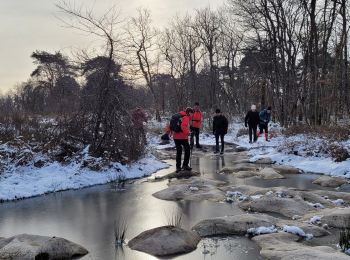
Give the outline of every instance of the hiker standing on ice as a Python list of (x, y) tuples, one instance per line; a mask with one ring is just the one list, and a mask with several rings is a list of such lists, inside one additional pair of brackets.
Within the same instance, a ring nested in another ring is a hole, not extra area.
[(194, 112), (192, 116), (191, 127), (191, 135), (190, 140), (191, 148), (193, 148), (194, 144), (194, 136), (196, 139), (196, 148), (202, 148), (202, 147), (199, 143), (199, 136), (200, 130), (202, 123), (202, 114), (200, 110), (199, 104), (200, 103), (196, 102), (194, 108)]
[(245, 127), (248, 127), (249, 125), (249, 143), (252, 143), (252, 136), (254, 136), (254, 142), (256, 142), (258, 137), (257, 134), (257, 127), (259, 123), (260, 119), (259, 117), (259, 113), (256, 109), (256, 105), (252, 104), (254, 105), (251, 105), (251, 110), (248, 111), (245, 118)]
[(268, 134), (268, 123), (270, 122), (271, 116), (271, 109), (270, 105), (267, 109), (263, 109), (259, 114), (260, 120), (259, 125), (260, 131), (257, 136), (259, 137), (261, 133), (262, 134), (265, 130), (265, 140), (268, 141), (269, 141)]
[[(180, 172), (181, 170), (185, 170), (189, 171), (193, 168), (189, 167), (190, 153), (190, 145), (188, 139), (190, 132), (189, 128), (191, 119), (193, 112), (192, 108), (187, 108), (186, 111), (182, 111), (177, 114), (173, 115), (170, 122), (170, 129), (173, 133), (173, 137), (175, 144), (177, 153), (176, 154), (176, 172)], [(184, 149), (184, 160), (181, 168), (181, 166), (182, 146)]]
[(223, 154), (224, 152), (224, 137), (227, 133), (228, 129), (228, 121), (226, 117), (222, 114), (221, 113), (220, 109), (216, 109), (216, 113), (213, 119), (213, 134), (215, 135), (216, 145), (216, 149), (214, 153), (218, 153), (219, 151), (219, 136), (221, 140), (221, 150), (220, 154)]

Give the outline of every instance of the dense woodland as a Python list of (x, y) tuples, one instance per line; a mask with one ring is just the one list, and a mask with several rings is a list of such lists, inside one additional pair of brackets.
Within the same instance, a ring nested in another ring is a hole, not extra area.
[[(274, 119), (286, 127), (297, 124), (316, 125), (335, 124), (348, 118), (350, 110), (350, 92), (348, 52), (349, 12), (349, 1), (343, 0), (228, 0), (222, 8), (213, 11), (209, 8), (196, 10), (194, 14), (171, 18), (166, 28), (156, 28), (152, 21), (151, 13), (144, 9), (137, 10), (139, 15), (124, 21), (116, 9), (111, 9), (99, 18), (93, 11), (75, 7), (68, 2), (63, 1), (56, 6), (62, 15), (62, 22), (72, 30), (81, 30), (101, 39), (106, 47), (97, 54), (84, 50), (71, 57), (60, 52), (49, 53), (44, 50), (34, 51), (31, 57), (36, 67), (27, 81), (22, 83), (14, 91), (0, 98), (0, 117), (2, 136), (10, 139), (14, 136), (38, 134), (37, 139), (45, 141), (53, 136), (70, 136), (90, 145), (90, 151), (98, 157), (106, 153), (112, 158), (119, 159), (126, 153), (131, 158), (136, 158), (141, 154), (144, 143), (144, 130), (133, 127), (132, 110), (139, 106), (146, 109), (160, 120), (161, 115), (189, 106), (198, 100), (203, 111), (210, 113), (217, 107), (230, 114), (243, 114), (253, 102), (260, 108), (270, 105), (273, 111)], [(55, 118), (55, 129), (50, 128), (50, 133), (43, 133), (48, 129), (33, 133), (33, 129), (41, 128), (39, 121), (45, 118)]]

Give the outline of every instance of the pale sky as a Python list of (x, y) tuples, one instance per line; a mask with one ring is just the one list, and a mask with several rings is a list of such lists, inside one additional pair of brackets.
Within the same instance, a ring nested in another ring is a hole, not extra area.
[[(5, 94), (8, 90), (13, 89), (16, 84), (27, 80), (35, 67), (30, 56), (33, 51), (38, 50), (51, 52), (60, 51), (69, 55), (75, 49), (92, 47), (99, 48), (91, 40), (91, 36), (87, 36), (77, 31), (63, 27), (62, 22), (56, 18), (59, 14), (56, 4), (57, 0), (0, 0), (0, 93)], [(154, 24), (159, 27), (163, 26), (173, 17), (177, 14), (181, 15), (187, 12), (191, 13), (196, 9), (208, 6), (214, 9), (223, 4), (225, 0), (76, 0), (73, 2), (80, 6), (83, 3), (89, 7), (94, 6), (94, 10), (101, 13), (114, 5), (120, 9), (122, 17), (135, 16), (137, 8), (144, 7), (151, 10), (152, 17)]]

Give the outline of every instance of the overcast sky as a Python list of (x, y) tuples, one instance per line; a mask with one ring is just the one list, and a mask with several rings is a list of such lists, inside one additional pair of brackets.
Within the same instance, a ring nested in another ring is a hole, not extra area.
[[(44, 50), (49, 52), (60, 51), (66, 54), (70, 54), (72, 50), (82, 47), (96, 47), (89, 37), (71, 29), (64, 28), (61, 21), (56, 18), (59, 13), (55, 5), (58, 2), (54, 0), (0, 0), (0, 94), (6, 93), (8, 90), (13, 89), (16, 84), (27, 80), (35, 67), (30, 56), (33, 51), (38, 50)], [(94, 10), (98, 13), (102, 13), (110, 7), (116, 5), (121, 11), (122, 17), (135, 16), (137, 7), (144, 7), (150, 9), (155, 26), (164, 26), (170, 18), (177, 14), (191, 13), (196, 9), (209, 6), (214, 9), (222, 5), (225, 0), (76, 0), (73, 2), (80, 6), (83, 3), (89, 7), (94, 6)]]

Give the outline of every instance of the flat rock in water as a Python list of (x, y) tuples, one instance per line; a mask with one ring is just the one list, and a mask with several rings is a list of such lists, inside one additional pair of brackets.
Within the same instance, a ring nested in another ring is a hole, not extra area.
[(22, 260), (45, 259), (71, 259), (74, 255), (74, 257), (81, 256), (88, 254), (88, 252), (86, 249), (79, 245), (62, 238), (56, 237), (37, 236), (35, 235), (21, 234), (8, 238), (4, 238), (0, 239), (0, 259), (15, 259)]
[(282, 174), (300, 174), (301, 172), (300, 170), (294, 167), (290, 166), (279, 165), (275, 165), (271, 167), (279, 173)]
[(260, 253), (265, 259), (284, 260), (296, 259), (299, 260), (311, 260), (309, 259), (326, 260), (334, 259), (341, 260), (348, 260), (350, 257), (330, 247), (326, 246), (308, 246), (301, 243), (296, 242), (299, 238), (295, 235), (290, 234), (286, 233), (272, 233), (274, 234), (269, 234), (257, 236), (252, 239), (254, 241), (258, 244), (261, 249)]
[(220, 174), (221, 173), (229, 174), (241, 171), (257, 171), (258, 169), (259, 168), (251, 164), (238, 164), (232, 167), (226, 167), (220, 170)]
[(259, 164), (272, 164), (274, 163), (271, 158), (267, 157), (268, 158), (261, 158), (255, 161), (254, 163)]
[(153, 196), (159, 199), (175, 201), (180, 200), (192, 200), (199, 201), (204, 200), (219, 201), (223, 201), (225, 198), (225, 193), (221, 190), (217, 188), (222, 185), (226, 183), (224, 182), (203, 178), (193, 177), (189, 179), (179, 180), (169, 183), (169, 187), (153, 194)]
[(259, 173), (260, 176), (264, 179), (270, 180), (273, 179), (282, 179), (286, 178), (284, 176), (280, 174), (272, 168), (267, 167), (267, 168), (262, 169)]
[(248, 178), (256, 176), (259, 176), (258, 172), (254, 171), (255, 172), (251, 171), (240, 171), (234, 174), (234, 176), (238, 178)]
[(344, 179), (339, 177), (321, 176), (312, 182), (312, 183), (320, 185), (324, 187), (337, 187), (342, 185), (348, 182)]
[(277, 196), (264, 196), (251, 201), (243, 201), (238, 204), (240, 208), (256, 212), (271, 212), (281, 214), (287, 217), (291, 218), (295, 215), (304, 215), (311, 211), (316, 209), (310, 205), (306, 202), (299, 198), (275, 197)]
[(140, 234), (136, 237), (129, 241), (128, 245), (131, 249), (140, 251), (156, 256), (165, 256), (186, 253), (190, 252), (196, 249), (199, 242), (201, 238), (195, 233), (190, 231), (187, 231), (178, 227), (168, 226), (164, 226), (148, 230)]
[(275, 225), (279, 220), (275, 218), (264, 214), (240, 214), (242, 215), (229, 216), (203, 220), (196, 224), (192, 229), (198, 233), (202, 237), (218, 235), (246, 235), (248, 228), (256, 228), (262, 226), (270, 226)]

